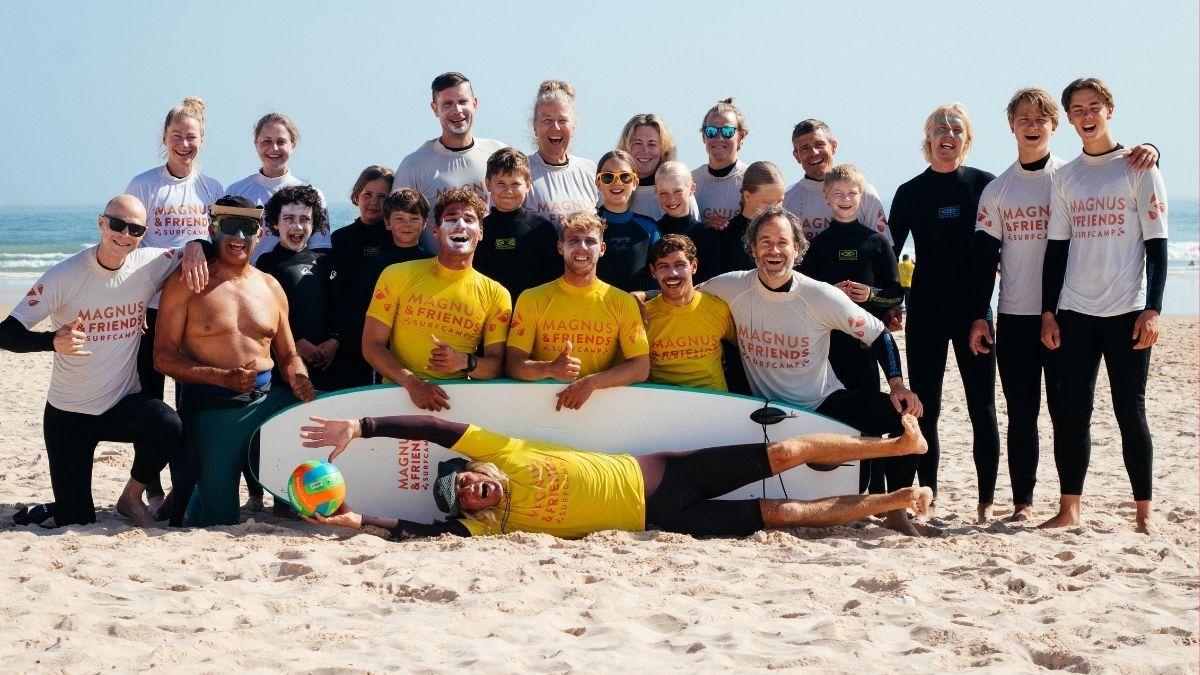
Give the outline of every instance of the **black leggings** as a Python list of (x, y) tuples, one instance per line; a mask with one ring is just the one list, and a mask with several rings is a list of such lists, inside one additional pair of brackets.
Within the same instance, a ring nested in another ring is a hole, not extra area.
[[(853, 427), (865, 436), (878, 437), (889, 436), (894, 438), (902, 434), (901, 414), (896, 411), (889, 396), (879, 391), (865, 391), (842, 389), (832, 393), (816, 408), (815, 412)], [(873, 460), (871, 478), (873, 495), (912, 486), (917, 470), (919, 454)], [(875, 472), (880, 472), (887, 485), (879, 485), (877, 492)]]
[[(142, 393), (154, 399), (163, 400), (165, 385), (165, 377), (155, 369), (153, 358), (157, 309), (148, 308), (145, 317), (147, 328), (140, 342), (137, 360), (137, 371)], [(145, 482), (147, 486), (147, 493), (152, 496), (162, 495), (163, 491), (159, 475), (155, 475)]]
[(1057, 421), (1061, 405), (1056, 358), (1040, 341), (1041, 316), (1000, 314), (997, 319), (995, 348), (999, 373), (1008, 413), (1007, 447), (1009, 473), (1012, 486), (1014, 504), (1032, 504), (1040, 451), (1037, 421), (1039, 415), (1044, 371), (1047, 406), (1054, 428), (1055, 455), (1060, 436)]
[(44, 410), (43, 427), (55, 503), (55, 520), (57, 525), (94, 523), (96, 519), (91, 490), (93, 454), (99, 441), (111, 441), (134, 444), (134, 460), (130, 475), (137, 482), (146, 484), (155, 479), (183, 445), (182, 428), (179, 415), (163, 402), (141, 393), (135, 393), (125, 397), (107, 411), (97, 416), (60, 410), (47, 403)]
[(746, 536), (764, 528), (759, 500), (716, 500), (721, 496), (746, 485), (773, 476), (765, 447), (762, 442), (675, 452), (661, 452), (635, 457), (643, 473), (646, 499), (646, 523), (665, 530), (699, 536)]
[(970, 322), (925, 312), (921, 314), (910, 313), (906, 330), (906, 348), (909, 380), (912, 391), (917, 394), (923, 405), (924, 413), (919, 422), (929, 447), (928, 452), (918, 459), (918, 474), (921, 485), (930, 487), (937, 496), (937, 475), (940, 452), (938, 429), (948, 345), (952, 343), (956, 361), (965, 390), (968, 413), (973, 429), (973, 455), (978, 481), (979, 504), (993, 504), (999, 461), (999, 436), (995, 405), (995, 388), (996, 370), (995, 351), (979, 356), (971, 354), (968, 344)]
[[(834, 373), (846, 389), (855, 391), (878, 392), (880, 387), (880, 375), (875, 350), (857, 339), (839, 331), (830, 332), (829, 361)], [(885, 468), (885, 459), (872, 459), (861, 462), (862, 469), (861, 476), (870, 493), (875, 494), (886, 494)]]
[(1061, 343), (1057, 356), (1063, 405), (1056, 435), (1055, 458), (1063, 495), (1081, 495), (1090, 457), (1090, 424), (1100, 360), (1104, 359), (1110, 383), (1114, 413), (1120, 429), (1124, 461), (1136, 501), (1152, 499), (1152, 437), (1146, 421), (1145, 394), (1151, 349), (1133, 350), (1133, 328), (1140, 311), (1111, 317), (1097, 317), (1065, 310), (1057, 313)]

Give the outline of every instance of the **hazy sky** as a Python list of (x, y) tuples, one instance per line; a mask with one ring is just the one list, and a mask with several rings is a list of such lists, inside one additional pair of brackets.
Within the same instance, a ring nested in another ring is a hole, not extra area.
[[(430, 80), (441, 71), (462, 70), (473, 80), (480, 103), (475, 132), (529, 150), (531, 101), (540, 80), (564, 78), (576, 85), (581, 123), (572, 152), (594, 159), (613, 146), (624, 121), (637, 112), (655, 112), (668, 121), (680, 144), (680, 158), (692, 167), (705, 161), (698, 128), (706, 109), (719, 98), (735, 96), (752, 129), (740, 156), (775, 161), (791, 182), (802, 175), (790, 154), (790, 127), (806, 116), (827, 120), (840, 144), (838, 160), (856, 163), (888, 203), (897, 185), (925, 169), (919, 148), (924, 117), (939, 103), (962, 101), (976, 124), (975, 146), (967, 164), (999, 173), (1017, 156), (1003, 111), (1010, 94), (1022, 86), (1042, 86), (1056, 95), (1077, 75), (1099, 76), (1115, 90), (1114, 135), (1127, 145), (1149, 139), (1161, 148), (1168, 189), (1174, 197), (1197, 195), (1198, 103), (1197, 3), (1189, 0), (1166, 2), (834, 2), (820, 4), (793, 2), (496, 3), (318, 2), (258, 3), (210, 0), (196, 3), (2, 3), (1, 8), (0, 204), (97, 204), (122, 190), (133, 175), (161, 163), (158, 147), (164, 113), (186, 95), (200, 95), (209, 105), (202, 171), (227, 185), (258, 169), (251, 136), (254, 120), (273, 109), (290, 114), (303, 134), (291, 168), (341, 203), (360, 169), (375, 162), (395, 167), (406, 153), (439, 132), (428, 106)], [(1052, 142), (1056, 155), (1074, 158), (1080, 145), (1065, 121)]]

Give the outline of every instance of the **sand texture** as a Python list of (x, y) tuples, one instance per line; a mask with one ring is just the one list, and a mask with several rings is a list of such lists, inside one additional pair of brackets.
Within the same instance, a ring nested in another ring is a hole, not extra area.
[[(648, 672), (693, 669), (797, 669), (838, 672), (1061, 669), (1076, 672), (1197, 672), (1198, 599), (1197, 320), (1168, 318), (1152, 361), (1148, 406), (1156, 446), (1155, 493), (1161, 533), (1147, 538), (1132, 531), (1133, 511), (1105, 374), (1100, 375), (1083, 525), (1049, 532), (1004, 524), (973, 525), (976, 489), (965, 403), (956, 370), (948, 375), (942, 422), (941, 512), (946, 526), (939, 536), (910, 540), (870, 522), (832, 529), (760, 533), (745, 539), (704, 540), (668, 533), (601, 533), (576, 542), (526, 534), (471, 540), (449, 538), (402, 543), (247, 513), (243, 525), (200, 530), (135, 529), (112, 509), (131, 464), (130, 446), (102, 444), (95, 454), (93, 486), (100, 523), (54, 530), (13, 526), (8, 516), (21, 504), (52, 500), (41, 425), (50, 356), (0, 353), (6, 389), (0, 420), (0, 561), (0, 670), (9, 671), (105, 672), (167, 668), (174, 672), (277, 670), (547, 672), (578, 670)], [(1036, 519), (1050, 517), (1059, 493), (1044, 411)], [(997, 511), (1001, 517), (1012, 510), (1006, 464), (1002, 457)]]

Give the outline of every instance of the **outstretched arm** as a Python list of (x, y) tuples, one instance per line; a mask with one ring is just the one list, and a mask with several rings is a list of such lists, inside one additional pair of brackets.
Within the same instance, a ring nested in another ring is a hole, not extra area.
[(422, 537), (432, 537), (448, 534), (459, 536), (470, 536), (470, 532), (463, 524), (456, 520), (439, 521), (429, 524), (424, 524), (411, 521), (378, 517), (356, 513), (343, 504), (334, 515), (327, 517), (316, 515), (309, 517), (302, 516), (306, 521), (326, 525), (330, 525), (356, 529), (371, 527), (387, 530), (391, 539), (400, 541)]
[(300, 434), (305, 440), (303, 446), (313, 448), (334, 447), (328, 458), (331, 462), (346, 449), (347, 445), (356, 438), (366, 438), (383, 437), (412, 440), (424, 440), (449, 448), (455, 445), (468, 430), (468, 425), (425, 415), (403, 415), (384, 417), (366, 417), (356, 420), (329, 420), (313, 416), (308, 419), (321, 426), (301, 426)]

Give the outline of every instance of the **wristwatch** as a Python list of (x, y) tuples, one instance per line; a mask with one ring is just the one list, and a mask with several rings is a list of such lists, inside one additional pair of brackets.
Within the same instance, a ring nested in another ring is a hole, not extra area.
[(477, 367), (478, 363), (477, 357), (473, 354), (466, 354), (467, 360), (467, 365), (463, 371), (463, 372), (468, 374), (472, 372)]

